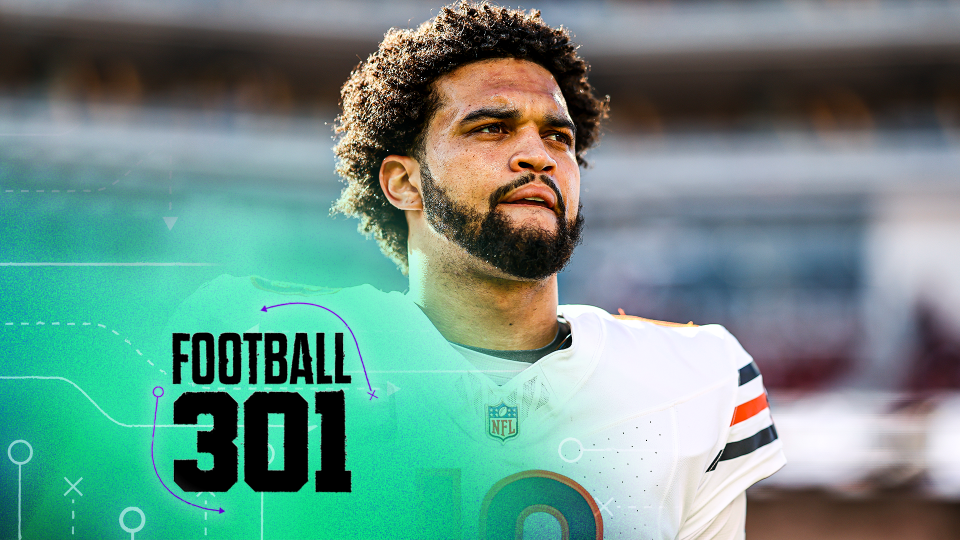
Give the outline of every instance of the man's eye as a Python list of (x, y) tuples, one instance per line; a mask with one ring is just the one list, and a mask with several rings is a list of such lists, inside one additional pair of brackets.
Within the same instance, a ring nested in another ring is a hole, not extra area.
[(547, 135), (546, 138), (560, 142), (568, 145), (572, 144), (572, 138), (569, 136), (561, 132), (555, 132)]
[(474, 132), (483, 133), (503, 133), (505, 128), (500, 124), (489, 124), (479, 128)]

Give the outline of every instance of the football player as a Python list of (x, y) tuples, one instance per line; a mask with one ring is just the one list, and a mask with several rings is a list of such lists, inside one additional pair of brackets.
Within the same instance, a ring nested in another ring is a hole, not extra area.
[[(587, 67), (565, 29), (548, 27), (537, 13), (464, 2), (446, 8), (414, 30), (390, 29), (376, 52), (356, 68), (343, 88), (335, 151), (346, 187), (333, 210), (359, 218), (360, 226), (409, 277), (409, 292), (384, 294), (367, 287), (335, 291), (275, 283), (257, 278), (220, 278), (189, 301), (182, 313), (196, 313), (213, 304), (247, 307), (244, 317), (206, 312), (202, 317), (233, 333), (251, 327), (301, 333), (324, 315), (311, 312), (265, 315), (259, 307), (291, 302), (292, 295), (323, 306), (349, 324), (378, 393), (347, 403), (347, 464), (353, 471), (352, 495), (321, 511), (361, 537), (378, 527), (384, 537), (514, 538), (554, 534), (559, 538), (743, 539), (747, 487), (777, 471), (785, 462), (757, 367), (733, 336), (720, 326), (660, 323), (585, 306), (558, 305), (557, 277), (578, 244), (584, 219), (579, 202), (582, 155), (596, 143), (607, 106), (587, 83)], [(397, 506), (418, 505), (425, 510), (414, 528), (398, 528)], [(377, 511), (360, 510), (359, 500), (376, 491)], [(374, 461), (382, 465), (375, 475), (364, 469)], [(350, 426), (358, 416), (365, 419), (362, 428)]]
[[(604, 507), (596, 516), (613, 538), (637, 533), (628, 516), (657, 506), (657, 530), (643, 532), (657, 538), (735, 538), (744, 534), (745, 489), (785, 463), (756, 365), (724, 328), (666, 325), (609, 315), (592, 307), (558, 306), (557, 277), (579, 240), (584, 218), (579, 204), (580, 172), (584, 152), (597, 142), (599, 124), (608, 109), (587, 83), (587, 67), (565, 29), (548, 27), (538, 15), (482, 4), (463, 3), (447, 8), (415, 30), (391, 30), (373, 55), (357, 68), (342, 90), (343, 112), (339, 118), (338, 171), (349, 183), (335, 209), (360, 218), (361, 226), (410, 277), (409, 295), (440, 333), (485, 378), (475, 384), (486, 431), (507, 446), (531, 429), (523, 425), (550, 416), (560, 434), (564, 424), (584, 424), (617, 433), (601, 446), (623, 450), (595, 450), (590, 459), (608, 459), (604, 478), (584, 479), (583, 487)], [(634, 474), (626, 463), (644, 459), (665, 467), (656, 478)], [(585, 459), (582, 440), (574, 439), (557, 449), (567, 460)], [(504, 398), (519, 387), (534, 387), (534, 400), (518, 399), (515, 413)], [(653, 458), (627, 452), (649, 442), (656, 436)]]

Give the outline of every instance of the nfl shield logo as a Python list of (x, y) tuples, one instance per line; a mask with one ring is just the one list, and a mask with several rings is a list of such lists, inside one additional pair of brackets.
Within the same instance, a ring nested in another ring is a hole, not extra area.
[(511, 407), (506, 405), (502, 400), (498, 405), (492, 406), (488, 406), (487, 423), (487, 434), (503, 442), (518, 436), (518, 407)]

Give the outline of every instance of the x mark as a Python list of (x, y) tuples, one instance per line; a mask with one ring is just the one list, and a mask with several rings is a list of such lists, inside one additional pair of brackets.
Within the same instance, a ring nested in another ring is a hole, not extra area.
[[(599, 512), (606, 510), (611, 517), (613, 516), (612, 511), (607, 508), (607, 507), (613, 499), (613, 497), (612, 497), (605, 503), (603, 503), (599, 505)], [(596, 501), (599, 503), (599, 500)]]
[(81, 497), (83, 495), (76, 486), (82, 481), (82, 477), (78, 479), (75, 483), (71, 483), (65, 476), (64, 479), (71, 487), (64, 493), (64, 497), (72, 491), (76, 491)]

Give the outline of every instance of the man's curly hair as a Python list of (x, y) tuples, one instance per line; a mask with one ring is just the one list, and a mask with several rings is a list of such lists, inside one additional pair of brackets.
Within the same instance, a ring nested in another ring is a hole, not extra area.
[(587, 80), (588, 64), (579, 57), (566, 29), (550, 27), (543, 22), (538, 11), (529, 12), (464, 1), (442, 8), (439, 14), (413, 30), (392, 28), (386, 34), (377, 51), (355, 69), (341, 90), (342, 112), (335, 122), (337, 171), (347, 185), (330, 211), (359, 218), (361, 232), (376, 239), (383, 253), (396, 262), (404, 274), (408, 272), (407, 255), (408, 226), (403, 211), (391, 205), (379, 186), (379, 169), (384, 158), (393, 154), (420, 158), (426, 127), (441, 103), (433, 84), (440, 77), (466, 64), (486, 59), (511, 58), (527, 60), (541, 65), (553, 75), (565, 99), (576, 130), (575, 154), (579, 164), (585, 165), (582, 154), (598, 142), (600, 121), (607, 113), (607, 101), (596, 98)]

